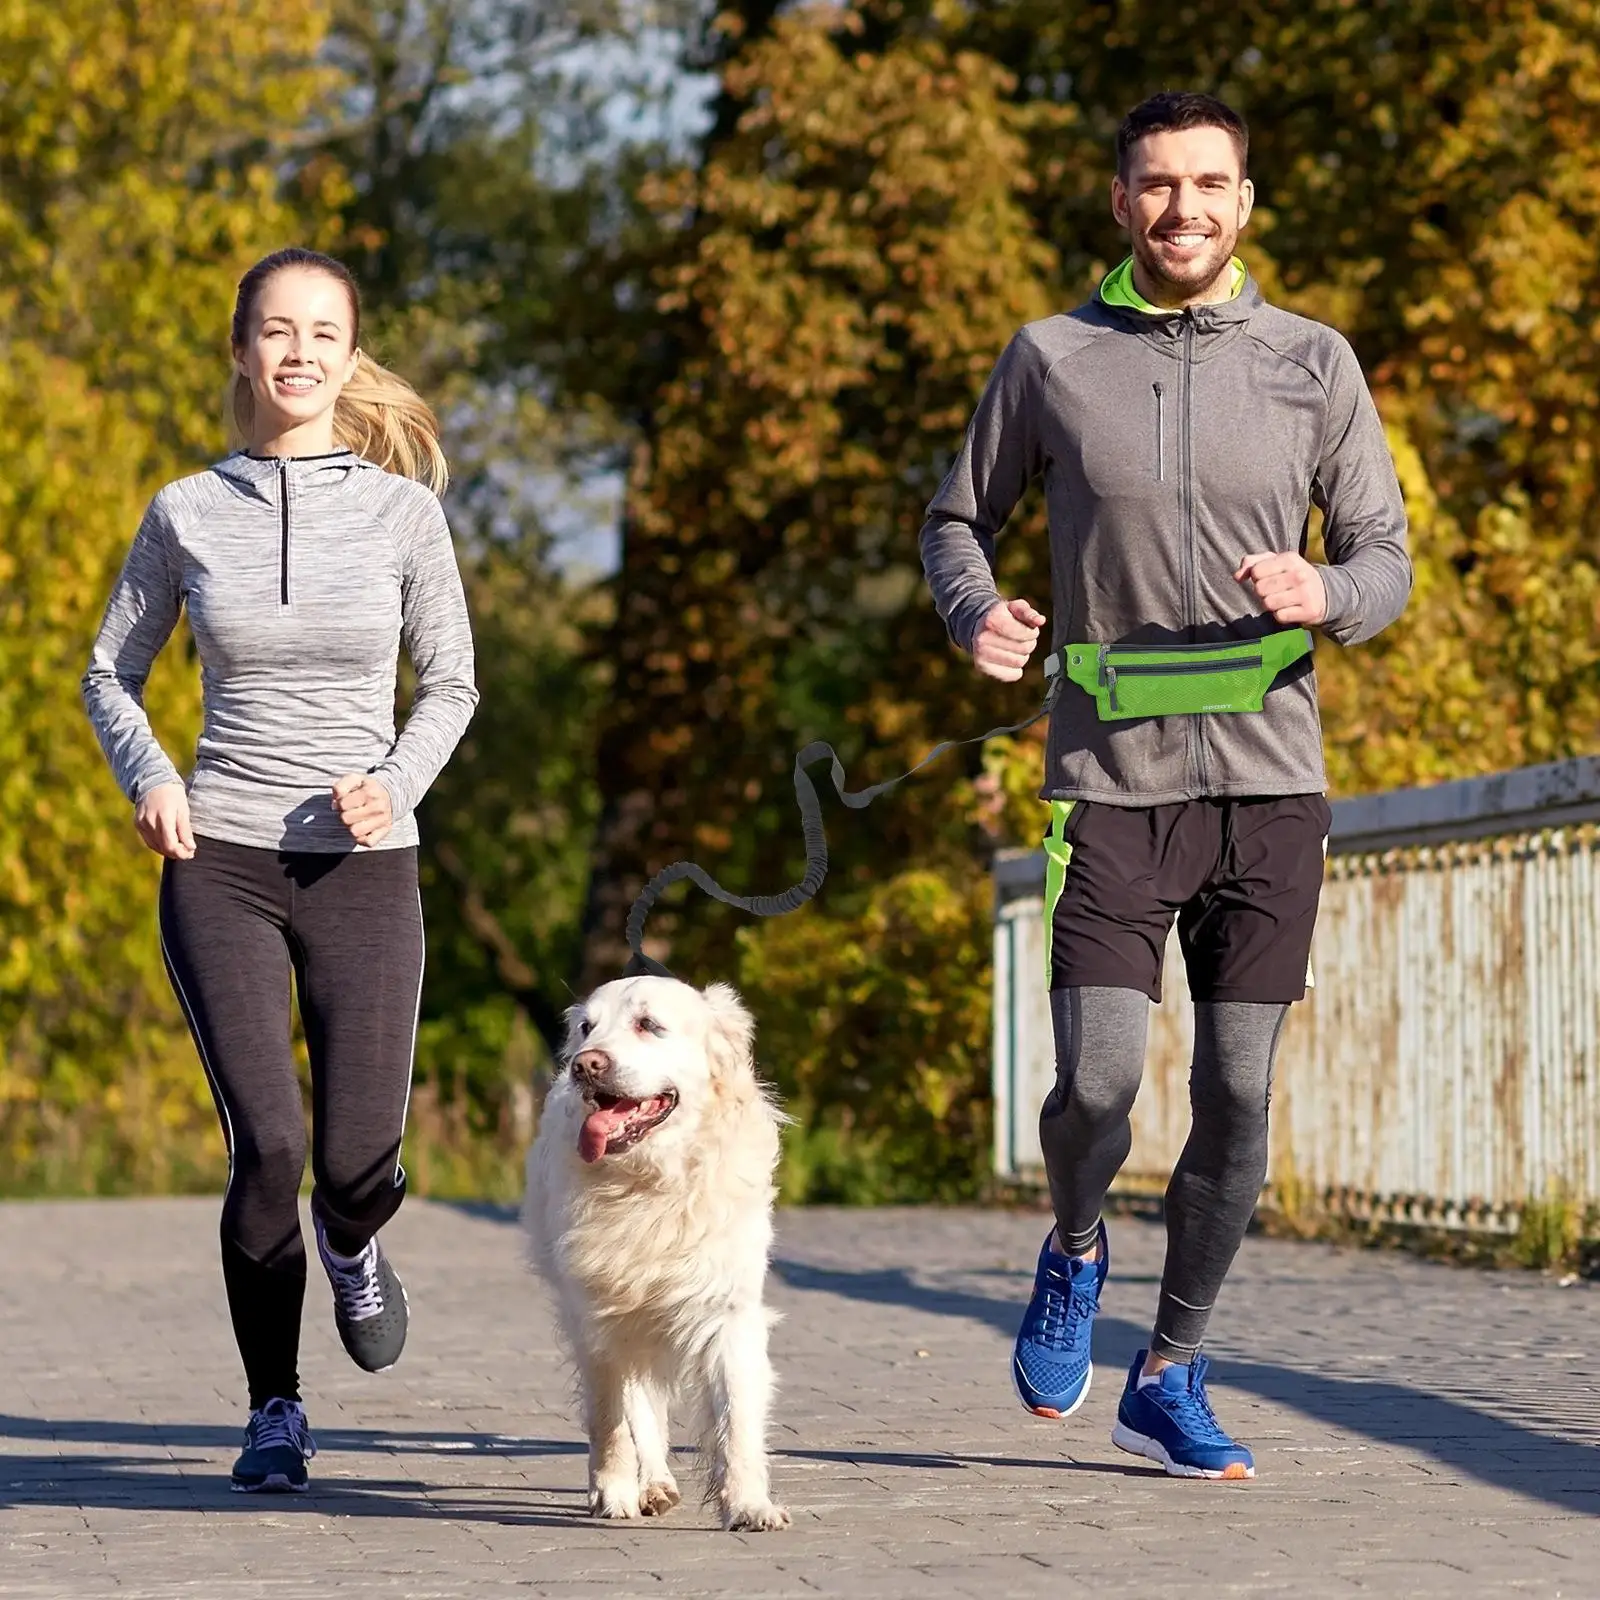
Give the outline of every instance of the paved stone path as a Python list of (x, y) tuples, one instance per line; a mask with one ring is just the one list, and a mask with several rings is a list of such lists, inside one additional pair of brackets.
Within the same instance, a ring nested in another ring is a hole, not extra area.
[(347, 1363), (334, 1338), (325, 1283), (313, 1281), (303, 1366), (309, 1410), (321, 1447), (309, 1497), (231, 1496), (225, 1481), (241, 1428), (240, 1381), (215, 1262), (214, 1200), (0, 1205), (0, 1595), (38, 1600), (250, 1600), (254, 1597), (766, 1596), (917, 1597), (1381, 1596), (1600, 1596), (1600, 1399), (1593, 1356), (1600, 1288), (1251, 1239), (1230, 1282), (1213, 1346), (1218, 1411), (1256, 1449), (1260, 1478), (1240, 1486), (1169, 1481), (1108, 1444), (1120, 1376), (1153, 1309), (1162, 1235), (1139, 1221), (1114, 1223), (1115, 1272), (1097, 1332), (1101, 1369), (1084, 1411), (1065, 1425), (1024, 1416), (1009, 1390), (1006, 1353), (1042, 1226), (1038, 1217), (969, 1212), (799, 1213), (782, 1218), (772, 1298), (786, 1315), (774, 1338), (783, 1389), (774, 1439), (777, 1488), (796, 1516), (789, 1534), (729, 1537), (692, 1505), (662, 1523), (599, 1526), (583, 1514), (584, 1452), (540, 1289), (520, 1268), (516, 1230), (496, 1216), (413, 1202), (385, 1235), (412, 1293), (412, 1344), (394, 1373), (370, 1378)]

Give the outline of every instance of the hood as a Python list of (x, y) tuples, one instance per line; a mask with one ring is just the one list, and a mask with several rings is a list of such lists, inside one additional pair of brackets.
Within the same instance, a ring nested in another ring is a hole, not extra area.
[(1236, 256), (1233, 260), (1236, 285), (1232, 297), (1226, 301), (1180, 309), (1158, 308), (1144, 301), (1132, 287), (1131, 258), (1125, 259), (1102, 280), (1095, 293), (1095, 302), (1119, 324), (1141, 331), (1176, 334), (1187, 317), (1198, 329), (1217, 329), (1244, 322), (1265, 303), (1257, 283)]
[(276, 505), (280, 475), (287, 474), (297, 495), (343, 486), (354, 473), (384, 469), (348, 450), (341, 450), (326, 455), (302, 457), (257, 457), (242, 451), (236, 452), (215, 463), (211, 469), (247, 498)]

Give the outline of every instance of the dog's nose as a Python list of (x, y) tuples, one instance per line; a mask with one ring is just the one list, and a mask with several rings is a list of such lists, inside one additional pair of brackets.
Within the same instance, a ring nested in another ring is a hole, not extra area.
[(598, 1049), (586, 1049), (578, 1053), (572, 1060), (572, 1071), (577, 1081), (588, 1084), (596, 1084), (615, 1070), (615, 1060), (608, 1052)]

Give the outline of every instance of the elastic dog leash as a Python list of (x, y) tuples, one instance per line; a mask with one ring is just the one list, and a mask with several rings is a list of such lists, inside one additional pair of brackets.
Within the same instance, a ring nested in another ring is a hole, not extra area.
[(811, 900), (822, 887), (830, 862), (820, 800), (807, 768), (825, 758), (830, 761), (832, 785), (841, 801), (852, 810), (860, 810), (909, 779), (946, 752), (1025, 731), (1052, 712), (1066, 678), (1052, 672), (1042, 707), (1025, 721), (992, 729), (975, 737), (941, 743), (904, 773), (859, 792), (847, 791), (845, 770), (832, 745), (819, 740), (806, 745), (796, 756), (793, 772), (795, 795), (801, 814), (807, 862), (801, 881), (777, 896), (738, 896), (725, 889), (698, 865), (688, 860), (673, 863), (652, 878), (634, 902), (627, 919), (626, 934), (632, 955), (623, 975), (674, 976), (667, 967), (645, 954), (642, 947), (647, 916), (664, 891), (675, 883), (686, 878), (718, 902), (762, 918), (790, 913)]
[(846, 790), (844, 768), (831, 744), (818, 740), (805, 746), (794, 760), (793, 783), (802, 819), (807, 861), (802, 881), (777, 896), (732, 895), (693, 861), (675, 862), (651, 879), (631, 907), (625, 930), (632, 955), (623, 975), (673, 976), (669, 970), (642, 951), (646, 918), (663, 891), (685, 878), (722, 904), (763, 917), (788, 914), (814, 898), (826, 878), (829, 857), (819, 798), (806, 768), (825, 758), (830, 761), (832, 784), (841, 801), (850, 809), (863, 809), (948, 751), (1024, 731), (1052, 712), (1065, 682), (1071, 681), (1095, 698), (1099, 721), (1112, 721), (1172, 715), (1261, 712), (1265, 695), (1281, 672), (1312, 650), (1311, 636), (1305, 629), (1292, 629), (1255, 638), (1200, 645), (1157, 647), (1105, 644), (1064, 646), (1046, 658), (1047, 693), (1040, 710), (1023, 722), (996, 728), (974, 737), (940, 743), (907, 772), (859, 792)]

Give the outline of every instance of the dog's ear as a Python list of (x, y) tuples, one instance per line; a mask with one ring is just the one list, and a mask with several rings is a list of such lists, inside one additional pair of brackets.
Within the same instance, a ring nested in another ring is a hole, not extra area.
[(710, 1013), (708, 1032), (708, 1053), (713, 1077), (724, 1077), (753, 1070), (754, 1020), (732, 987), (723, 983), (712, 983), (701, 993)]
[(556, 1060), (556, 1068), (560, 1072), (568, 1067), (581, 1046), (588, 1020), (587, 1010), (583, 1002), (578, 1002), (568, 1008), (565, 1014), (566, 1034)]

